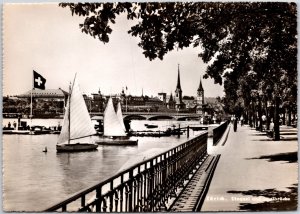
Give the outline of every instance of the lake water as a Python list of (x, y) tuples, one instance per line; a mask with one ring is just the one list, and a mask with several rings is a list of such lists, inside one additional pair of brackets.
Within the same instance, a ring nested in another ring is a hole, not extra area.
[[(58, 135), (3, 135), (3, 205), (4, 211), (40, 211), (52, 205), (81, 190), (104, 180), (117, 173), (120, 169), (124, 169), (124, 164), (140, 153), (151, 150), (154, 155), (161, 153), (187, 140), (186, 135), (182, 135), (179, 139), (175, 136), (158, 138), (144, 137), (139, 138), (138, 146), (99, 146), (97, 150), (92, 152), (66, 153), (56, 153), (56, 144)], [(158, 129), (163, 130), (173, 125), (178, 126), (179, 121), (132, 121), (131, 126), (133, 130), (145, 130), (145, 123), (158, 125)], [(62, 120), (58, 119), (36, 119), (32, 121), (32, 125), (56, 126)], [(200, 124), (196, 121), (182, 121), (181, 128), (187, 124)], [(15, 119), (4, 119), (2, 124), (7, 125), (10, 120), (12, 124)], [(48, 152), (43, 154), (42, 150), (47, 146)], [(190, 136), (200, 133), (191, 131)]]

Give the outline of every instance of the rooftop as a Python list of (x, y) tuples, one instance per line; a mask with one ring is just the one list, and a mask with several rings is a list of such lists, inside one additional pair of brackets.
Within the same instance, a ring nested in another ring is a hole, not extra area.
[(16, 96), (19, 98), (30, 98), (31, 96), (31, 90), (32, 92), (32, 97), (35, 98), (64, 98), (67, 94), (68, 96), (68, 92), (65, 91), (59, 88), (60, 89), (45, 89), (47, 90), (36, 89), (30, 90), (22, 94)]

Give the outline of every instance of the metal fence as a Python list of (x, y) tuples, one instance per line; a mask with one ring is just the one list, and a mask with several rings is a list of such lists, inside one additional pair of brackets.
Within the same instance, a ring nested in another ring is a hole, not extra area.
[(202, 134), (183, 143), (176, 147), (154, 157), (137, 164), (98, 184), (77, 193), (71, 197), (45, 210), (46, 211), (74, 211), (97, 212), (145, 212), (165, 210), (167, 201), (171, 197), (176, 196), (175, 192), (178, 188), (182, 187), (185, 180), (188, 179), (190, 173), (193, 169), (207, 154), (207, 132)]

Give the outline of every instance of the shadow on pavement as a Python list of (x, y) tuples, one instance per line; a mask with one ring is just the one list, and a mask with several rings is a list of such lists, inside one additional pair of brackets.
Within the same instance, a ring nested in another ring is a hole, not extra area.
[(256, 133), (254, 134), (250, 134), (250, 136), (266, 136), (266, 133)]
[[(286, 138), (281, 138), (280, 141), (296, 141), (299, 139), (296, 137), (289, 137), (291, 138), (284, 137)], [(277, 142), (273, 140), (275, 139), (269, 138), (267, 139), (254, 139), (251, 141), (274, 141), (275, 143)]]
[(297, 204), (298, 198), (297, 194), (298, 192), (298, 188), (297, 184), (293, 184), (293, 186), (287, 188), (291, 191), (279, 191), (275, 189), (256, 190), (240, 191), (228, 191), (228, 193), (236, 194), (240, 194), (249, 196), (258, 197), (262, 196), (271, 199), (270, 201), (266, 201), (259, 203), (240, 203), (239, 208), (240, 210), (247, 211), (286, 211), (297, 210)]
[(282, 153), (271, 155), (262, 156), (254, 158), (249, 158), (246, 160), (255, 159), (268, 159), (269, 162), (278, 161), (287, 161), (289, 163), (297, 163), (298, 159), (297, 154), (297, 152), (290, 152), (288, 153)]
[(280, 135), (297, 135), (297, 132), (286, 132), (282, 133), (281, 131)]

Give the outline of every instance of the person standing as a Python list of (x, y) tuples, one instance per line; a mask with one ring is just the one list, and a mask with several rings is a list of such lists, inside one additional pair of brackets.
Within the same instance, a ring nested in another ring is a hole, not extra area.
[(242, 115), (240, 119), (241, 125), (242, 127), (244, 124), (244, 119)]
[(234, 132), (238, 131), (237, 130), (237, 121), (238, 123), (237, 118), (236, 116), (234, 119), (234, 123), (233, 121), (234, 125), (233, 123), (234, 127)]
[(15, 130), (17, 126), (17, 124), (14, 120), (13, 125)]
[(267, 118), (265, 114), (263, 114), (262, 117), (262, 129), (263, 131), (266, 130), (266, 122)]

